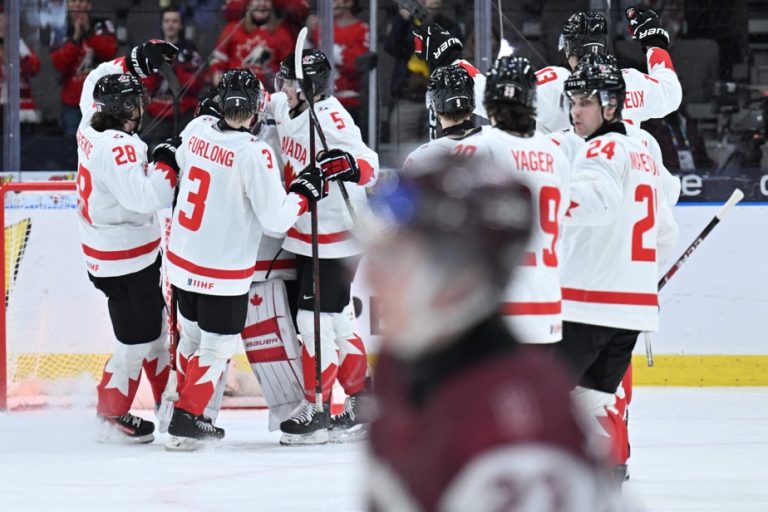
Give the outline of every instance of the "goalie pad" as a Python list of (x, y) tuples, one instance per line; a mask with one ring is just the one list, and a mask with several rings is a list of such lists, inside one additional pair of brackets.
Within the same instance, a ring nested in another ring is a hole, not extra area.
[(281, 422), (287, 419), (304, 397), (303, 388), (300, 346), (292, 319), (284, 283), (278, 279), (271, 279), (265, 282), (252, 283), (249, 293), (249, 304), (246, 325), (242, 334), (246, 355), (252, 369), (260, 384), (269, 409), (269, 430), (273, 431), (278, 429)]

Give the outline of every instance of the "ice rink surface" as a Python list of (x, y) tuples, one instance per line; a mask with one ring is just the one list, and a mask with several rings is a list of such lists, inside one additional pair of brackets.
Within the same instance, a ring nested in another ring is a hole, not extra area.
[[(194, 453), (168, 453), (163, 449), (161, 436), (152, 444), (139, 446), (107, 445), (94, 443), (95, 421), (91, 410), (73, 409), (0, 414), (0, 509), (4, 512), (31, 511), (134, 511), (350, 511), (363, 510), (361, 489), (364, 481), (364, 444), (309, 447), (279, 447), (279, 434), (266, 432), (267, 413), (263, 411), (224, 411), (217, 424), (227, 429), (227, 438), (214, 448)], [(633, 504), (631, 510), (655, 512), (768, 512), (768, 388), (637, 388), (630, 410), (630, 434), (632, 439), (631, 478), (623, 490)]]

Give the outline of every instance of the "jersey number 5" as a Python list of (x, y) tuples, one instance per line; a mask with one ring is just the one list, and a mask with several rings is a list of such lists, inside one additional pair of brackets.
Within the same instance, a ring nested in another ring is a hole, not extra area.
[(187, 196), (186, 201), (193, 206), (192, 212), (189, 216), (183, 211), (179, 211), (179, 224), (191, 231), (196, 231), (200, 228), (205, 208), (205, 204), (210, 186), (210, 174), (205, 170), (195, 166), (191, 166), (188, 177), (190, 181), (199, 181), (200, 183), (197, 192), (190, 192)]

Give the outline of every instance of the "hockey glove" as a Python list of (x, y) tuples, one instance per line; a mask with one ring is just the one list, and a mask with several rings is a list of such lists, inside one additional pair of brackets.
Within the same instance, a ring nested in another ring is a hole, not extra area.
[(195, 112), (195, 117), (206, 115), (215, 117), (219, 119), (223, 117), (220, 109), (219, 100), (219, 92), (217, 88), (211, 88), (205, 95), (198, 105)]
[(317, 162), (322, 172), (324, 178), (329, 181), (333, 181), (340, 180), (358, 183), (361, 176), (360, 170), (354, 157), (349, 153), (339, 149), (330, 149), (327, 151), (321, 151), (317, 156)]
[(327, 189), (325, 181), (321, 173), (315, 171), (309, 166), (296, 176), (289, 187), (289, 191), (300, 195), (304, 197), (310, 202), (315, 202), (320, 200), (327, 195)]
[(157, 72), (160, 66), (164, 62), (171, 62), (180, 50), (174, 45), (165, 41), (156, 39), (152, 39), (133, 48), (130, 52), (125, 61), (129, 72), (140, 78), (145, 78), (151, 74)]
[(181, 144), (181, 140), (178, 136), (173, 138), (170, 138), (158, 144), (152, 151), (152, 158), (154, 162), (161, 162), (166, 164), (172, 168), (178, 173), (179, 171), (179, 167), (176, 161), (175, 154), (177, 149)]
[(667, 31), (661, 25), (659, 17), (653, 10), (634, 7), (630, 7), (624, 12), (629, 23), (628, 30), (634, 39), (641, 43), (644, 53), (650, 47), (658, 47), (663, 49), (667, 49), (670, 39)]
[(436, 23), (429, 25), (420, 25), (413, 30), (414, 38), (414, 54), (427, 62), (429, 72), (432, 73), (436, 68), (449, 65), (456, 60), (462, 58), (462, 52), (463, 46), (462, 41)]

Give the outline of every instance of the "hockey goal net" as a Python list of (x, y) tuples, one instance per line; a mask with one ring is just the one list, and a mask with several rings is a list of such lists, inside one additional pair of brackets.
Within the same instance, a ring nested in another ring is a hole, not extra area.
[[(57, 405), (94, 405), (96, 396), (95, 387), (115, 342), (104, 296), (92, 286), (88, 278), (79, 240), (76, 214), (77, 196), (75, 183), (68, 181), (6, 183), (0, 186), (4, 232), (2, 285), (5, 291), (6, 307), (0, 318), (0, 410)], [(264, 403), (243, 355), (233, 360), (234, 371), (230, 370), (226, 394), (234, 397), (225, 400), (225, 404), (250, 407)], [(151, 393), (143, 382), (134, 406), (150, 408), (152, 404)], [(162, 225), (167, 226), (169, 212), (160, 216)]]

